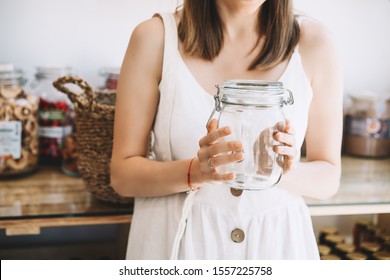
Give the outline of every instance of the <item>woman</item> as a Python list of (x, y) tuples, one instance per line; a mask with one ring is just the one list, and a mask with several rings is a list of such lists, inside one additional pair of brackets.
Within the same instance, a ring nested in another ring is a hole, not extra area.
[[(302, 197), (326, 198), (332, 196), (338, 189), (340, 173), (340, 152), (342, 128), (342, 89), (341, 70), (334, 48), (322, 26), (313, 20), (294, 18), (291, 0), (185, 0), (183, 9), (173, 14), (162, 14), (142, 23), (134, 30), (123, 63), (119, 81), (114, 131), (114, 143), (111, 167), (111, 184), (120, 195), (136, 197), (129, 240), (127, 259), (318, 259), (318, 253), (309, 213)], [(214, 105), (215, 85), (230, 79), (242, 79), (280, 81), (294, 93), (295, 104), (285, 111), (288, 121), (285, 130), (275, 134), (274, 138), (285, 145), (273, 149), (284, 158), (284, 175), (276, 187), (258, 192), (230, 190), (224, 183), (234, 178), (234, 174), (220, 174), (215, 168), (244, 159), (243, 153), (221, 155), (221, 153), (243, 149), (240, 141), (220, 141), (232, 132), (230, 127), (218, 127), (217, 120), (212, 120), (206, 132), (205, 125)], [(147, 159), (150, 131), (154, 136), (153, 150), (157, 160)], [(307, 151), (306, 162), (299, 162), (299, 152), (305, 136)]]

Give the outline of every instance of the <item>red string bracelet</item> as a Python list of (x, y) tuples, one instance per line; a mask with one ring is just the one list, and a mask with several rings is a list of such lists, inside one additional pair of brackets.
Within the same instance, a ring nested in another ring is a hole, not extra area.
[(192, 186), (191, 181), (191, 175), (190, 175), (192, 164), (195, 158), (195, 157), (191, 159), (188, 170), (187, 175), (187, 184), (189, 189), (188, 192), (191, 192), (196, 191), (200, 188), (198, 187), (196, 187)]

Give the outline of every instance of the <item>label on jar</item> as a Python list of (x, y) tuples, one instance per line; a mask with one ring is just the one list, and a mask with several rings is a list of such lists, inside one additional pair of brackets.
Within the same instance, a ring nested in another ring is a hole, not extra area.
[(72, 132), (72, 126), (68, 126), (52, 127), (47, 127), (41, 126), (40, 128), (39, 126), (39, 131), (38, 133), (40, 137), (51, 138), (63, 138), (63, 137), (71, 134)]
[(363, 137), (376, 138), (390, 138), (390, 119), (365, 118), (353, 117), (347, 114), (345, 121), (345, 129), (346, 133), (351, 135)]
[(0, 121), (0, 157), (11, 157), (14, 159), (21, 159), (21, 152), (22, 126), (20, 121)]
[(60, 121), (64, 120), (65, 116), (65, 115), (64, 111), (58, 110), (42, 110), (40, 111), (39, 112), (39, 118), (40, 120), (51, 121)]

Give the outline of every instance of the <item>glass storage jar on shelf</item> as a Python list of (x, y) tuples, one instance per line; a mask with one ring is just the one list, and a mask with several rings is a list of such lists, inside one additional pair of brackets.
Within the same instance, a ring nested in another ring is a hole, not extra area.
[(36, 169), (38, 161), (38, 121), (37, 117), (38, 103), (37, 98), (24, 91), (25, 77), (24, 72), (19, 69), (15, 69), (12, 64), (0, 64), (0, 177), (24, 175), (30, 173)]
[(343, 149), (345, 153), (350, 155), (371, 158), (384, 158), (390, 156), (390, 93), (368, 92), (361, 92), (349, 95), (350, 104), (346, 110), (344, 129)]
[[(52, 164), (60, 166), (63, 162), (64, 158), (64, 144), (75, 141), (72, 135), (74, 127), (74, 111), (71, 103), (67, 96), (55, 89), (52, 83), (56, 79), (62, 76), (73, 74), (74, 70), (70, 67), (38, 67), (35, 76), (35, 82), (32, 87), (35, 95), (39, 97), (39, 161), (43, 164)], [(65, 173), (70, 173), (77, 172), (77, 170), (71, 170), (69, 163)]]
[(115, 90), (117, 89), (117, 85), (120, 72), (120, 68), (118, 67), (106, 67), (101, 69), (100, 68), (99, 74), (104, 78), (104, 82), (102, 88), (102, 89)]
[(250, 80), (229, 80), (217, 86), (218, 92), (215, 96), (215, 108), (210, 117), (210, 121), (216, 112), (219, 112), (219, 127), (230, 126), (232, 130), (231, 135), (225, 137), (225, 141), (240, 140), (243, 144), (244, 159), (239, 162), (225, 165), (217, 169), (222, 173), (235, 173), (235, 179), (226, 183), (229, 187), (237, 189), (257, 190), (261, 190), (269, 188), (275, 185), (280, 179), (282, 175), (282, 158), (273, 150), (274, 146), (280, 144), (274, 140), (273, 135), (277, 130), (284, 129), (285, 121), (285, 116), (283, 112), (283, 106), (293, 104), (293, 97), (291, 92), (283, 88), (282, 82), (274, 82)]

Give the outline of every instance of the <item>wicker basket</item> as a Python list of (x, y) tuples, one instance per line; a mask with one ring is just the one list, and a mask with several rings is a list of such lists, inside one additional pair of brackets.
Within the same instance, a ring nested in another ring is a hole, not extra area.
[[(112, 149), (113, 131), (115, 105), (115, 91), (103, 90), (94, 90), (83, 80), (77, 77), (71, 76), (66, 76), (58, 79), (53, 83), (54, 87), (66, 94), (72, 102), (74, 106), (76, 114), (76, 123), (78, 151), (79, 155), (77, 164), (80, 174), (84, 181), (88, 190), (99, 199), (105, 201), (114, 203), (127, 204), (133, 203), (133, 198), (123, 197), (117, 194), (110, 185), (110, 174), (109, 174)], [(83, 93), (75, 93), (65, 85), (70, 84), (76, 85), (82, 89)]]

